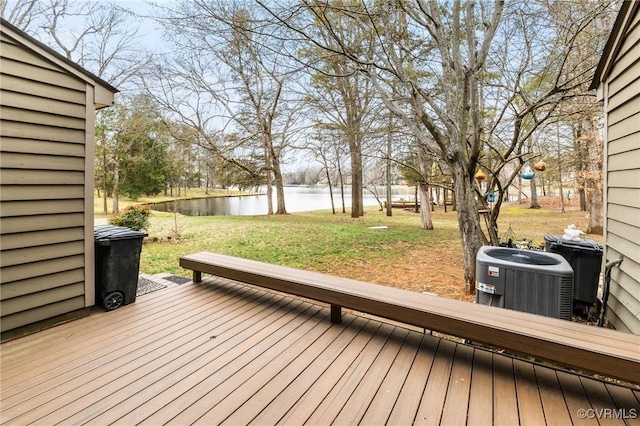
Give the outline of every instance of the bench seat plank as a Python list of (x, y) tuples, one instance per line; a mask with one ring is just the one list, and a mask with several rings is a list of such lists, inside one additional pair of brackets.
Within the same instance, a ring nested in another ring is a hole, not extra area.
[(450, 299), (364, 282), (209, 252), (201, 252), (179, 258), (181, 267), (194, 271), (194, 281), (201, 279), (201, 273), (206, 273), (287, 293), (331, 304), (335, 314), (338, 306), (386, 318), (419, 327), (556, 362), (566, 366), (621, 379), (634, 383), (640, 383), (640, 337), (615, 331), (548, 317)]

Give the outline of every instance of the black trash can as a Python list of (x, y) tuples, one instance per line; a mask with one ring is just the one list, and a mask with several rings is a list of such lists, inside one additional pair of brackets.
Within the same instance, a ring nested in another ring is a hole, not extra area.
[(140, 257), (143, 239), (148, 234), (123, 227), (108, 225), (99, 225), (94, 227), (95, 253), (95, 260), (96, 304), (102, 306), (109, 311), (131, 303), (135, 301), (139, 274)]
[(564, 239), (560, 236), (556, 235), (545, 235), (545, 251), (556, 253), (562, 255), (569, 263), (574, 271), (574, 308), (579, 308), (583, 305), (591, 305), (596, 302), (598, 285), (601, 268), (603, 251), (603, 246), (594, 241), (585, 239), (577, 241)]

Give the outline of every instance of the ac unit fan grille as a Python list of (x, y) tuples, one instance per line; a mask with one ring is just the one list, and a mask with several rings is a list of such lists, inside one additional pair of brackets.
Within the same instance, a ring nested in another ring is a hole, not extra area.
[(550, 266), (559, 264), (559, 261), (546, 255), (540, 254), (533, 251), (517, 250), (518, 251), (503, 249), (491, 249), (486, 251), (486, 255), (498, 259), (515, 263), (533, 265)]

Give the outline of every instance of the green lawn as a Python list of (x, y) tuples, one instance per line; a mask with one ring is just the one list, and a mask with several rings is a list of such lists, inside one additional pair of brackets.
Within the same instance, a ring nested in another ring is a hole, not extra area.
[[(188, 272), (178, 267), (178, 258), (182, 255), (206, 250), (278, 264), (337, 274), (341, 269), (366, 268), (380, 263), (405, 265), (416, 260), (407, 258), (413, 253), (461, 252), (459, 231), (455, 212), (435, 211), (433, 219), (435, 231), (425, 231), (420, 228), (419, 214), (398, 209), (388, 218), (374, 207), (368, 209), (364, 217), (357, 219), (341, 214), (332, 215), (330, 211), (291, 214), (284, 216), (235, 216), (189, 217), (157, 212), (152, 213), (149, 237), (143, 247), (140, 271), (151, 274), (166, 272), (188, 276)], [(552, 209), (532, 210), (520, 205), (503, 206), (500, 222), (500, 236), (511, 226), (517, 238), (530, 238), (537, 244), (544, 242), (545, 234), (561, 234), (566, 225), (575, 224), (580, 229), (586, 229), (587, 219), (584, 212), (574, 211), (560, 213)], [(586, 236), (601, 241), (601, 236)], [(385, 225), (388, 229), (371, 229)], [(176, 222), (179, 236), (175, 235)]]

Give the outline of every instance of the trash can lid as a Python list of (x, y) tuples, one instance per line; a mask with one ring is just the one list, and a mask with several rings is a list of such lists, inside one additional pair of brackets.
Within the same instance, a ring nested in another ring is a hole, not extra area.
[(564, 239), (561, 235), (545, 235), (544, 239), (548, 243), (566, 247), (568, 248), (577, 249), (589, 250), (597, 252), (603, 252), (603, 246), (593, 240), (587, 239), (582, 239), (577, 241)]
[(112, 225), (96, 225), (94, 228), (94, 238), (97, 243), (107, 243), (115, 240), (119, 240), (143, 238), (149, 235), (144, 232), (133, 230), (129, 228)]

